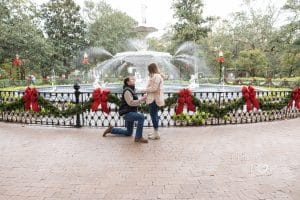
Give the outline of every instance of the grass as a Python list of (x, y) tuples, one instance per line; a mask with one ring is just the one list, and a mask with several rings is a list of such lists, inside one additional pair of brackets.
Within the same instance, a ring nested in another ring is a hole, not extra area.
[(25, 88), (28, 86), (12, 86), (10, 87), (0, 88), (1, 91), (12, 91), (25, 90)]
[(292, 89), (287, 88), (273, 87), (269, 87), (259, 86), (255, 86), (255, 88), (268, 91), (289, 91)]

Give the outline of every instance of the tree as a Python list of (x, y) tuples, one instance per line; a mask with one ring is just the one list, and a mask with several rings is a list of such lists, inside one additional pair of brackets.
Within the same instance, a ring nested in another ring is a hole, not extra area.
[(71, 71), (75, 69), (75, 65), (71, 65), (78, 51), (85, 48), (87, 44), (87, 42), (85, 38), (86, 34), (86, 25), (81, 16), (79, 12), (81, 8), (72, 0), (52, 0), (45, 4), (44, 4), (42, 8), (44, 24), (44, 29), (47, 36), (49, 40), (53, 45), (55, 49), (55, 53), (52, 55), (51, 60), (56, 60), (61, 62), (63, 67), (57, 70), (61, 73), (66, 73), (67, 76)]
[(236, 58), (235, 49), (234, 47), (236, 47), (233, 42), (232, 35), (229, 28), (231, 23), (230, 22), (226, 20), (222, 20), (222, 21), (215, 24), (214, 31), (213, 31), (209, 33), (207, 38), (203, 39), (202, 44), (202, 49), (204, 50), (206, 61), (208, 66), (210, 66), (210, 70), (215, 74), (219, 74), (220, 68), (219, 64), (217, 61), (218, 55), (220, 50), (223, 51), (224, 55), (225, 61), (224, 65), (225, 69), (231, 68), (235, 67), (232, 60)]
[(300, 26), (300, 2), (296, 0), (287, 0), (286, 4), (284, 5), (283, 10), (288, 17), (288, 23), (282, 26), (279, 31), (277, 31), (275, 36), (273, 40), (273, 45), (278, 49), (280, 53), (281, 63), (281, 71), (290, 77), (293, 75), (299, 74), (300, 62), (300, 53), (299, 49), (300, 32), (299, 34)]
[[(242, 51), (254, 50), (258, 50), (264, 53), (267, 61), (265, 71), (268, 71), (269, 74), (276, 75), (282, 72), (286, 65), (283, 65), (283, 55), (285, 51), (289, 51), (293, 49), (292, 46), (287, 46), (292, 44), (295, 38), (297, 30), (299, 30), (299, 21), (298, 23), (293, 19), (288, 20), (292, 25), (281, 25), (279, 28), (279, 23), (287, 13), (282, 13), (282, 10), (273, 3), (269, 3), (264, 7), (257, 8), (256, 3), (257, 0), (245, 0), (241, 8), (238, 12), (233, 13), (231, 17), (227, 19), (222, 19), (216, 23), (212, 30), (214, 30), (207, 38), (206, 44), (208, 45), (209, 54), (206, 57), (212, 56), (214, 47), (220, 47), (225, 52), (231, 52), (233, 60), (238, 60)], [(239, 62), (232, 62), (230, 68), (239, 68), (235, 64)], [(300, 12), (288, 12), (290, 13), (298, 13)], [(298, 6), (289, 6), (295, 8)], [(228, 66), (228, 62), (226, 62), (226, 67)], [(290, 57), (290, 53), (286, 58)], [(226, 61), (228, 59), (225, 54)]]
[(206, 24), (209, 20), (212, 20), (212, 18), (203, 18), (202, 16), (203, 12), (202, 7), (203, 9), (203, 5), (201, 0), (174, 0), (173, 6), (172, 7), (174, 10), (174, 16), (177, 21), (173, 27), (174, 31), (174, 34), (173, 39), (177, 44), (180, 43), (187, 41), (193, 41), (197, 43), (199, 43), (201, 39), (206, 38), (210, 29)]
[(263, 76), (266, 71), (267, 63), (266, 57), (264, 53), (261, 50), (257, 49), (251, 49), (249, 50), (241, 51), (240, 54), (239, 58), (237, 61), (237, 65), (239, 70), (241, 70), (249, 72), (250, 76), (254, 77), (258, 75)]
[(90, 42), (90, 46), (97, 47), (102, 47), (108, 51), (113, 54), (125, 50), (127, 40), (131, 38), (135, 38), (138, 34), (134, 31), (138, 23), (132, 18), (126, 14), (120, 11), (112, 9), (111, 6), (102, 1), (95, 5), (92, 1), (86, 1), (85, 4), (86, 17), (87, 15), (89, 23), (88, 30), (88, 39)]
[[(42, 32), (39, 28), (38, 24), (37, 11), (34, 5), (28, 1), (18, 0), (14, 1), (10, 1), (0, 0), (0, 16), (1, 14), (0, 23), (0, 57), (2, 62), (11, 63), (17, 53), (19, 55), (22, 62), (23, 63), (19, 66), (6, 65), (8, 71), (13, 72), (18, 71), (17, 78), (25, 79), (25, 72), (31, 72), (36, 73), (40, 72), (40, 69), (43, 64), (43, 60), (49, 56), (48, 52), (51, 52), (51, 46), (48, 45), (44, 37)], [(14, 72), (10, 76), (15, 77)]]
[(166, 52), (167, 50), (167, 45), (168, 45), (167, 41), (164, 40), (164, 38), (160, 38), (150, 37), (152, 38), (148, 38), (147, 42), (150, 50), (158, 51), (162, 52)]

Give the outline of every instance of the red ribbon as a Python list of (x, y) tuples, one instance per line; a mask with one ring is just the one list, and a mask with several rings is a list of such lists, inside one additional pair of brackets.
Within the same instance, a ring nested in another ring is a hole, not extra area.
[(86, 57), (85, 57), (82, 62), (82, 64), (89, 64), (89, 59)]
[(178, 96), (179, 96), (178, 99), (178, 105), (175, 111), (177, 115), (182, 113), (183, 111), (183, 109), (186, 102), (188, 110), (188, 111), (192, 111), (194, 112), (196, 111), (195, 106), (192, 101), (191, 90), (189, 89), (183, 89), (179, 91)]
[(24, 104), (25, 110), (29, 110), (31, 109), (35, 112), (39, 112), (40, 110), (38, 103), (38, 91), (34, 88), (27, 87), (24, 94), (23, 98), (25, 101), (25, 106)]
[(218, 60), (219, 63), (224, 63), (225, 60), (224, 57), (219, 57)]
[(292, 105), (293, 101), (295, 101), (295, 107), (298, 109), (300, 109), (300, 91), (299, 87), (296, 86), (293, 90), (291, 97), (291, 99), (288, 104), (288, 108), (290, 108)]
[(103, 90), (103, 91), (99, 88), (98, 88), (94, 90), (92, 96), (93, 96), (93, 100), (94, 100), (92, 105), (91, 107), (92, 111), (96, 111), (98, 108), (101, 103), (102, 110), (103, 112), (108, 113), (109, 113), (108, 104), (107, 105), (108, 99), (107, 94), (111, 91), (107, 90)]
[(14, 66), (19, 66), (21, 63), (20, 59), (18, 58), (14, 58), (13, 63)]
[(245, 87), (247, 86), (243, 86), (242, 91), (243, 97), (245, 98), (247, 107), (247, 112), (251, 111), (253, 108), (254, 107), (258, 109), (259, 107), (259, 102), (256, 97), (256, 93), (255, 89), (251, 86)]

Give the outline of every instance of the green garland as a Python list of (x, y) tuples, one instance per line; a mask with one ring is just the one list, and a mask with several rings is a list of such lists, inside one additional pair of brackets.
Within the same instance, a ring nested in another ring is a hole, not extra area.
[(196, 107), (200, 110), (204, 112), (210, 113), (211, 115), (215, 117), (220, 118), (224, 117), (226, 114), (235, 109), (237, 109), (244, 105), (245, 103), (244, 99), (242, 98), (233, 100), (232, 102), (220, 106), (216, 103), (211, 104), (205, 103), (200, 103), (200, 100), (197, 99), (193, 97), (193, 101)]
[[(38, 99), (38, 103), (42, 109), (40, 114), (44, 115), (45, 114), (52, 115), (56, 117), (66, 117), (71, 116), (82, 113), (90, 109), (93, 102), (93, 98), (91, 98), (87, 101), (83, 103), (78, 104), (72, 103), (61, 105), (59, 110), (59, 106), (52, 103), (39, 95)], [(221, 118), (225, 116), (230, 112), (234, 110), (239, 108), (245, 104), (245, 99), (243, 98), (235, 99), (231, 102), (219, 105), (216, 103), (212, 103), (202, 102), (194, 96), (192, 96), (192, 100), (197, 109), (196, 115), (198, 111), (200, 112), (208, 113), (214, 117)], [(277, 97), (270, 97), (258, 98), (260, 105), (260, 109), (265, 110), (280, 110), (286, 106), (290, 99), (290, 95), (280, 99)], [(0, 111), (24, 110), (24, 105), (25, 101), (21, 97), (13, 102), (9, 103), (4, 102), (0, 104)], [(174, 94), (165, 100), (165, 106), (161, 108), (161, 110), (172, 107), (172, 106), (176, 106), (178, 98), (178, 94)], [(115, 104), (119, 107), (122, 101), (116, 96), (111, 94), (107, 94), (108, 102)], [(139, 112), (148, 113), (149, 111), (149, 106), (146, 104), (142, 104), (139, 108)], [(196, 117), (195, 120), (199, 118)]]
[(62, 110), (52, 104), (52, 103), (45, 99), (41, 97), (39, 97), (38, 100), (39, 105), (42, 107), (42, 114), (48, 114), (52, 115), (56, 117), (65, 117), (72, 116), (77, 114), (82, 113), (89, 109), (90, 109), (92, 102), (92, 98), (88, 101), (82, 104), (76, 104), (72, 103), (67, 106), (69, 108), (65, 109), (62, 109)]
[(10, 111), (15, 110), (24, 109), (24, 105), (25, 101), (24, 102), (23, 98), (19, 98), (15, 101), (10, 103), (4, 102), (0, 104), (0, 111)]
[[(271, 97), (259, 98), (260, 108), (260, 109), (265, 110), (280, 110), (287, 106), (289, 101), (290, 101), (291, 97), (287, 96), (285, 98), (278, 100), (280, 99), (275, 99), (275, 97)], [(273, 102), (270, 102), (271, 101)]]
[[(38, 98), (38, 103), (42, 108), (41, 112), (39, 113), (42, 115), (51, 115), (57, 117), (66, 117), (75, 115), (81, 113), (85, 112), (85, 111), (90, 109), (93, 102), (93, 98), (91, 98), (83, 104), (79, 104), (71, 103), (64, 105), (61, 106), (62, 108), (67, 107), (66, 109), (58, 109), (59, 105), (56, 105), (52, 103), (44, 98), (40, 96)], [(10, 103), (6, 103), (6, 102), (0, 104), (0, 111), (5, 112), (15, 110), (24, 110), (24, 106), (25, 102), (23, 98), (19, 98), (15, 101)], [(108, 102), (114, 103), (118, 106), (120, 106), (121, 101), (117, 97), (117, 96), (110, 94), (108, 94)]]
[(116, 96), (109, 93), (107, 96), (108, 98), (108, 102), (116, 104), (118, 106), (122, 105), (121, 104), (121, 100)]

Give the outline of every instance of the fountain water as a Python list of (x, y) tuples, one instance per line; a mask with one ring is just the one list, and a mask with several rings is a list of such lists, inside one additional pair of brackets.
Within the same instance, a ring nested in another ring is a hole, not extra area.
[(148, 78), (145, 79), (140, 76), (142, 75), (138, 72), (135, 72), (135, 76), (134, 74), (135, 80), (135, 86), (137, 90), (138, 90), (142, 89), (146, 87), (146, 84), (148, 80)]
[(100, 80), (100, 78), (102, 74), (102, 72), (93, 71), (94, 78), (93, 87), (96, 88), (100, 88), (98, 87), (102, 88), (106, 88), (107, 82), (104, 82), (104, 80)]
[[(136, 85), (137, 89), (144, 88), (147, 81), (148, 75), (147, 66), (151, 63), (157, 63), (165, 77), (164, 88), (164, 92), (178, 92), (179, 89), (190, 87), (195, 92), (209, 92), (220, 91), (220, 85), (205, 84), (205, 85), (199, 84), (199, 73), (202, 78), (209, 76), (210, 72), (207, 67), (204, 60), (195, 55), (201, 53), (199, 47), (193, 43), (187, 42), (180, 46), (174, 55), (166, 52), (160, 52), (148, 50), (145, 50), (145, 41), (136, 41), (132, 40), (127, 43), (130, 47), (131, 51), (129, 51), (118, 53), (113, 56), (108, 52), (99, 48), (92, 48), (90, 50), (84, 50), (89, 54), (89, 58), (94, 61), (99, 59), (98, 64), (88, 72), (89, 81), (93, 84), (89, 84), (82, 86), (83, 91), (93, 91), (95, 87), (108, 88), (114, 93), (122, 92), (122, 83), (115, 83), (111, 81), (105, 82), (103, 81), (112, 78), (119, 81), (128, 76), (134, 76), (136, 79)], [(185, 73), (190, 72), (191, 76), (189, 85), (186, 83), (182, 83), (181, 79), (180, 69), (185, 66)], [(222, 86), (227, 88), (223, 91), (240, 91), (240, 87), (228, 86)], [(68, 91), (67, 86), (63, 86), (58, 90), (63, 91)], [(55, 78), (52, 78), (53, 82), (53, 90), (56, 90), (56, 85), (54, 88), (54, 82)], [(180, 83), (179, 83), (175, 80), (180, 80)]]
[(98, 64), (93, 70), (100, 72), (100, 71), (104, 71), (107, 73), (116, 77), (123, 77), (128, 75), (135, 76), (137, 85), (139, 81), (144, 82), (147, 77), (147, 66), (151, 63), (156, 63), (159, 65), (162, 72), (168, 80), (176, 80), (180, 79), (180, 73), (178, 65), (185, 66), (191, 70), (193, 74), (193, 87), (198, 87), (198, 73), (200, 69), (204, 74), (208, 74), (209, 71), (205, 64), (195, 53), (199, 50), (198, 46), (190, 42), (185, 43), (178, 49), (174, 55), (169, 54), (171, 53), (146, 50), (145, 41), (139, 40), (140, 41), (132, 40), (128, 42), (129, 49), (134, 49), (137, 51), (129, 51), (118, 53), (107, 60)]

